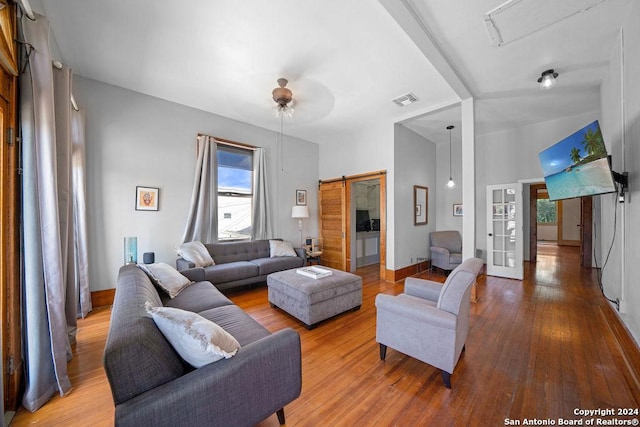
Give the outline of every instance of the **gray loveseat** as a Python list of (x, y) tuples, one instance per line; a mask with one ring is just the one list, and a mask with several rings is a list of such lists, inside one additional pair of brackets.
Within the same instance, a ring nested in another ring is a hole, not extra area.
[[(133, 264), (120, 268), (103, 361), (115, 405), (115, 425), (120, 426), (176, 426), (180, 425), (225, 426), (250, 426), (277, 412), (280, 423), (284, 424), (284, 406), (298, 397), (301, 391), (301, 361), (300, 338), (297, 332), (287, 328), (272, 334), (234, 304), (209, 282), (197, 282), (188, 287), (173, 299), (158, 291), (144, 272)], [(236, 338), (242, 347), (235, 356), (195, 369), (181, 359), (144, 309), (146, 300), (155, 306), (175, 307), (195, 312), (219, 325)]]
[(306, 262), (306, 254), (303, 248), (295, 248), (297, 257), (271, 257), (269, 240), (257, 240), (253, 241), (213, 243), (204, 244), (216, 265), (205, 267), (196, 267), (193, 263), (181, 258), (176, 259), (176, 268), (184, 275), (195, 281), (208, 281), (214, 284), (220, 290), (256, 283), (265, 282), (268, 275), (274, 272), (303, 267)]

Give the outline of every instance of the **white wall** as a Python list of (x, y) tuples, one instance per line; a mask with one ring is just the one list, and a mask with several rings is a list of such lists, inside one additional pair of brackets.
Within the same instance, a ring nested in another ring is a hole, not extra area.
[[(395, 261), (394, 265), (396, 270), (417, 263), (416, 258), (429, 258), (429, 233), (436, 230), (438, 222), (438, 208), (442, 191), (438, 186), (436, 159), (436, 145), (401, 125), (395, 125), (395, 153), (394, 157), (395, 185), (393, 209), (395, 213)], [(428, 188), (428, 225), (414, 225), (414, 185), (424, 186)]]
[(607, 149), (612, 156), (613, 167), (617, 172), (628, 171), (630, 179), (630, 191), (624, 204), (618, 204), (614, 195), (604, 197), (600, 207), (602, 212), (602, 236), (600, 247), (605, 255), (613, 240), (614, 244), (609, 259), (603, 273), (603, 287), (608, 298), (621, 300), (621, 315), (624, 322), (639, 343), (640, 341), (640, 287), (637, 282), (640, 275), (640, 187), (640, 83), (637, 78), (640, 73), (640, 29), (637, 24), (637, 18), (640, 14), (640, 2), (629, 2), (629, 9), (620, 34), (620, 42), (612, 53), (608, 73), (601, 86), (601, 104), (602, 116), (601, 125)]
[[(596, 230), (594, 246), (598, 251), (595, 260), (598, 266), (603, 266), (605, 257), (613, 240), (614, 244), (611, 248), (611, 255), (602, 271), (603, 283), (607, 284), (605, 288), (605, 295), (612, 299), (620, 297), (622, 288), (622, 277), (623, 243), (620, 233), (622, 226), (621, 212), (624, 207), (618, 205), (616, 194), (600, 196), (601, 220), (598, 224), (600, 228)], [(607, 150), (611, 157), (613, 169), (620, 171), (623, 162), (622, 145), (622, 90), (621, 65), (623, 52), (620, 43), (621, 37), (614, 47), (610, 60), (607, 75), (603, 81), (601, 88), (602, 117), (600, 125)], [(618, 234), (614, 240), (614, 233)], [(613, 229), (615, 224), (617, 230)]]
[(461, 169), (462, 155), (460, 133), (454, 129), (452, 136), (451, 149), (451, 174), (456, 185), (453, 189), (446, 186), (449, 179), (449, 144), (437, 144), (437, 160), (436, 164), (437, 170), (437, 178), (436, 187), (438, 191), (438, 197), (436, 205), (438, 220), (436, 226), (437, 231), (446, 230), (458, 230), (462, 236), (463, 231), (462, 216), (453, 216), (453, 204), (462, 204), (462, 173)]
[[(281, 162), (278, 154), (276, 133), (201, 111), (92, 80), (75, 76), (73, 91), (80, 107), (86, 110), (87, 124), (87, 185), (90, 288), (94, 291), (115, 287), (118, 270), (123, 263), (123, 237), (137, 235), (139, 262), (144, 252), (156, 252), (156, 261), (175, 265), (176, 255), (174, 249), (180, 242), (186, 219), (192, 190), (195, 162), (195, 140), (198, 132), (266, 148), (270, 185), (270, 192), (274, 217), (274, 234), (294, 243), (300, 241), (296, 221), (290, 218), (291, 206), (295, 205), (295, 189), (305, 189), (312, 218), (305, 221), (305, 234), (317, 234), (317, 213), (318, 145), (309, 142), (285, 137)], [(159, 212), (137, 211), (133, 208), (136, 185), (160, 187)]]
[(558, 237), (558, 226), (554, 224), (537, 224), (537, 235), (538, 241), (557, 241)]
[[(396, 125), (392, 122), (381, 122), (355, 132), (342, 134), (329, 141), (320, 144), (319, 167), (320, 179), (328, 179), (382, 170), (387, 172), (386, 204), (387, 222), (387, 246), (386, 269), (397, 270), (416, 262), (416, 257), (428, 257), (428, 233), (435, 229), (438, 215), (437, 206), (438, 189), (435, 145), (401, 125)], [(423, 185), (429, 187), (429, 224), (425, 226), (413, 226), (413, 185)]]
[[(566, 117), (539, 123), (498, 133), (480, 135), (476, 136), (476, 205), (477, 221), (476, 228), (477, 248), (482, 251), (482, 256), (486, 261), (486, 186), (493, 184), (504, 184), (544, 177), (537, 157), (540, 152), (594, 120), (598, 118), (598, 112), (588, 112), (576, 116)], [(523, 199), (529, 201), (528, 186), (525, 186), (525, 193)]]
[(337, 135), (329, 141), (323, 141), (319, 146), (319, 173), (320, 179), (330, 179), (345, 176), (355, 175), (374, 171), (385, 170), (387, 184), (386, 193), (387, 197), (386, 204), (387, 246), (386, 269), (394, 270), (394, 237), (395, 233), (393, 204), (394, 196), (394, 124), (390, 122), (379, 122), (358, 131)]

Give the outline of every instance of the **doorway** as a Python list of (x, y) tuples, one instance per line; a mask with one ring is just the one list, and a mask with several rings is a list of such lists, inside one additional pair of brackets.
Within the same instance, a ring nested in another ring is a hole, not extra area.
[[(364, 229), (368, 228), (370, 233), (375, 227), (377, 239), (376, 243), (365, 238), (362, 242), (362, 254), (372, 252), (373, 248), (378, 248), (379, 269), (381, 278), (386, 277), (386, 171), (377, 171), (359, 175), (349, 176), (328, 180), (321, 180), (319, 186), (319, 222), (320, 236), (323, 242), (322, 264), (327, 266), (345, 271), (355, 271), (358, 265), (358, 242), (356, 224), (361, 215), (360, 227)], [(369, 217), (367, 226), (363, 212), (358, 215), (358, 210), (367, 211)], [(365, 203), (361, 195), (362, 190), (369, 193)], [(363, 203), (363, 209), (356, 209), (359, 203)], [(368, 243), (369, 251), (365, 250)]]
[(350, 191), (351, 197), (350, 203), (351, 219), (351, 223), (348, 225), (351, 231), (349, 243), (351, 256), (350, 271), (352, 272), (361, 267), (368, 266), (380, 263), (380, 178), (376, 178), (352, 182)]
[(576, 199), (569, 199), (557, 202), (554, 223), (555, 230), (546, 236), (540, 233), (550, 233), (544, 226), (540, 227), (538, 207), (540, 199), (548, 199), (545, 183), (530, 184), (530, 193), (529, 197), (530, 211), (529, 219), (530, 261), (536, 263), (538, 252), (538, 241), (553, 240), (560, 246), (579, 246), (580, 258), (580, 266), (585, 267), (592, 267), (592, 229), (593, 225), (592, 210), (592, 196), (587, 196)]

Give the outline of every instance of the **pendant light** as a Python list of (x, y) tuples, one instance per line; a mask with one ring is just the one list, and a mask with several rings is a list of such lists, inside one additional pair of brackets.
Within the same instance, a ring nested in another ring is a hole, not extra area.
[(453, 188), (455, 187), (455, 183), (452, 177), (452, 166), (451, 168), (452, 162), (452, 149), (451, 132), (454, 127), (453, 125), (450, 125), (445, 128), (450, 131), (449, 132), (449, 165), (450, 175), (449, 180), (447, 183), (447, 187), (449, 188)]

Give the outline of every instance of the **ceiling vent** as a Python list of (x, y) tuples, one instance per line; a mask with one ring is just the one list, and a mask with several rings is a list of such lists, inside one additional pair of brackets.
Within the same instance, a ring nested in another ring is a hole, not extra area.
[(483, 18), (492, 46), (502, 46), (539, 31), (558, 22), (588, 10), (608, 0), (565, 0), (561, 1), (553, 0), (509, 0), (486, 14)]
[(418, 99), (413, 93), (409, 92), (410, 93), (405, 94), (394, 99), (393, 100), (394, 103), (399, 106), (402, 107), (418, 101)]

